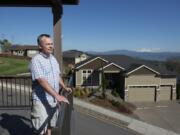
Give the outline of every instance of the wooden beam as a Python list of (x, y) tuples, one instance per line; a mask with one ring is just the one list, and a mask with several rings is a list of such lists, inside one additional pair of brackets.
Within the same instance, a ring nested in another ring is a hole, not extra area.
[(59, 3), (60, 5), (57, 4), (57, 0), (52, 0), (53, 5), (52, 7), (53, 19), (53, 23), (54, 39), (54, 54), (60, 66), (61, 73), (63, 73), (63, 69), (62, 62), (63, 64), (62, 53), (62, 42), (61, 38), (62, 32), (62, 20), (61, 22), (62, 13), (63, 9), (62, 4)]
[[(52, 5), (52, 4), (51, 0), (0, 0), (0, 6), (9, 7), (51, 7)], [(62, 4), (65, 5), (78, 5), (79, 1), (80, 0), (62, 0)]]

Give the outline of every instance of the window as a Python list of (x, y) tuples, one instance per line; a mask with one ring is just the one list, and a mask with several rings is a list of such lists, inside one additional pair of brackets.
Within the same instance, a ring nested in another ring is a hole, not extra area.
[(92, 75), (92, 70), (83, 70), (83, 85), (91, 85), (92, 83), (92, 76), (91, 73)]

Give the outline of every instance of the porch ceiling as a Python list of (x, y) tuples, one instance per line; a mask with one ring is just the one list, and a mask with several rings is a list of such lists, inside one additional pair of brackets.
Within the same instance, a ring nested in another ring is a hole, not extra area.
[[(54, 0), (0, 0), (0, 6), (9, 7), (14, 7), (12, 6), (17, 7), (15, 6), (20, 7), (22, 6), (23, 7), (32, 7), (30, 6), (35, 7), (51, 7), (52, 5), (52, 1)], [(77, 5), (79, 2), (79, 0), (62, 0), (62, 2), (62, 4), (69, 5)], [(61, 0), (56, 0), (59, 4), (61, 1)]]

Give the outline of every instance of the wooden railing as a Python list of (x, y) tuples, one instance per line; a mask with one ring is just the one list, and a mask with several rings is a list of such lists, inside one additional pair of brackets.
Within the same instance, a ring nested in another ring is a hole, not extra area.
[[(32, 81), (30, 76), (0, 76), (0, 108), (30, 108), (32, 105), (31, 95), (32, 89)], [(62, 103), (61, 106), (61, 111), (59, 112), (60, 118), (58, 122), (56, 123), (60, 124), (53, 130), (53, 135), (70, 135), (70, 126), (71, 114), (73, 107), (73, 98), (72, 94), (68, 94), (68, 93), (62, 91), (61, 94), (68, 98), (69, 102), (70, 100), (70, 105), (69, 105)], [(64, 78), (65, 83), (69, 85), (68, 78)]]
[(0, 105), (1, 109), (2, 107), (6, 108), (11, 107), (31, 107), (32, 104), (31, 99), (31, 82), (32, 82), (30, 77), (26, 77), (10, 76), (0, 76)]

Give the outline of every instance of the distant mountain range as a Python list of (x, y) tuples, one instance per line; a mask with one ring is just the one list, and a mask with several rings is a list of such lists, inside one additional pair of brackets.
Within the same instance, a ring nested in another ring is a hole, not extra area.
[(180, 60), (180, 52), (140, 52), (125, 50), (111, 50), (113, 51), (100, 52), (96, 52), (92, 51), (86, 52), (86, 53), (94, 55), (125, 55), (138, 58), (147, 60), (151, 60), (164, 61), (168, 59), (177, 58), (175, 59), (179, 58)]

